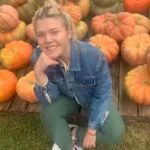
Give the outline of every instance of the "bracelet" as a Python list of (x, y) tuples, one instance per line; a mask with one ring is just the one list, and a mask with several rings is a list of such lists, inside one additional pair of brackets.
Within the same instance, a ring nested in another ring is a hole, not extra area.
[(93, 136), (97, 135), (88, 131), (87, 133), (92, 136)]

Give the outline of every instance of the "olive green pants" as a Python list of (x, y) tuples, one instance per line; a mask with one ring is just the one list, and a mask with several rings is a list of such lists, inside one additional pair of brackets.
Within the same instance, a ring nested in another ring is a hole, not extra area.
[[(49, 104), (51, 105), (46, 105), (42, 106), (40, 115), (43, 124), (48, 133), (49, 138), (53, 140), (53, 142), (57, 144), (62, 150), (72, 150), (73, 145), (72, 144), (71, 133), (69, 128), (68, 123), (72, 123), (70, 118), (75, 114), (79, 114), (80, 107), (76, 102), (75, 100), (61, 95), (56, 102)], [(112, 105), (110, 109), (110, 113), (105, 122), (102, 131), (99, 130), (97, 131), (96, 140), (97, 145), (102, 144), (110, 145), (117, 144), (121, 143), (124, 133), (124, 125), (123, 121), (114, 105)], [(78, 123), (79, 126), (77, 134), (78, 143), (81, 147), (82, 146), (82, 142), (86, 131), (87, 129), (87, 123), (82, 124), (82, 122), (80, 126)]]

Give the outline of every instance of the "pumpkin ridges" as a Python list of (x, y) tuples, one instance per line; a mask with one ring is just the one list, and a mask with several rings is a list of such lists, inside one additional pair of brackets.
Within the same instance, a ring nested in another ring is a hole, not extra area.
[(140, 65), (137, 67), (129, 71), (126, 76), (124, 82), (125, 88), (127, 92), (127, 93), (132, 100), (139, 104), (143, 104), (146, 105), (150, 104), (150, 99), (147, 99), (147, 95), (145, 97), (145, 93), (148, 94), (146, 92), (150, 93), (150, 76), (147, 69), (147, 64), (143, 64), (145, 65)]
[[(15, 18), (11, 18), (13, 17), (6, 15), (8, 14), (0, 14), (0, 22), (1, 26), (0, 24), (1, 28), (0, 26), (0, 32), (6, 32), (11, 30), (16, 27), (19, 23), (19, 20)], [(10, 21), (7, 21), (8, 20)]]
[[(15, 42), (17, 41), (13, 41), (11, 42), (7, 44), (6, 44), (5, 48), (11, 51), (12, 48), (13, 50), (13, 46), (15, 50), (16, 49), (16, 52), (14, 54), (18, 55), (20, 58), (24, 59), (24, 61), (28, 62), (30, 59), (30, 57), (27, 57), (32, 54), (32, 49), (33, 49), (31, 45), (23, 41), (19, 41)], [(17, 47), (16, 48), (16, 43), (17, 43)], [(30, 49), (28, 52), (27, 49)], [(24, 53), (21, 52), (24, 51)], [(23, 48), (22, 46), (23, 44)]]
[(76, 5), (71, 2), (69, 3), (68, 3), (63, 6), (62, 7), (63, 10), (70, 14), (71, 18), (72, 18), (74, 23), (76, 24), (82, 19), (82, 15), (81, 12), (80, 7)]
[[(115, 39), (119, 42), (120, 42), (128, 36), (132, 35), (134, 32), (135, 24), (135, 20), (133, 16), (129, 13), (125, 12), (120, 12), (118, 13), (114, 15), (113, 14), (113, 19), (111, 18), (107, 18), (106, 22), (107, 24), (106, 28), (105, 31), (106, 29), (106, 34)], [(113, 33), (116, 32), (116, 34), (112, 34), (113, 31)], [(119, 35), (117, 34), (118, 31)], [(118, 35), (118, 37), (116, 36)]]
[(16, 27), (19, 23), (19, 17), (17, 12), (16, 9), (9, 5), (3, 5), (1, 6), (0, 7), (0, 32), (3, 32), (8, 31)]
[(137, 25), (141, 25), (145, 27), (148, 31), (149, 33), (150, 29), (150, 22), (149, 18), (143, 15), (135, 13), (131, 14), (135, 17), (135, 20)]
[(24, 41), (11, 41), (11, 42), (6, 44), (5, 48), (2, 49), (0, 53), (0, 60), (2, 64), (3, 67), (11, 70), (15, 70), (20, 69), (29, 63), (31, 55), (33, 50), (32, 46), (28, 43)]
[(145, 56), (148, 45), (149, 47), (150, 40), (150, 36), (147, 34), (144, 33), (140, 34), (136, 34), (126, 38), (121, 44), (121, 55), (125, 61), (129, 63), (130, 65), (135, 66), (139, 64), (144, 64), (145, 60)]
[(89, 14), (90, 8), (90, 0), (78, 0), (77, 5), (78, 6), (80, 7), (82, 15), (83, 18), (87, 16)]
[(109, 62), (110, 62), (116, 58), (119, 52), (119, 47), (116, 41), (108, 36), (107, 35), (97, 34), (95, 35), (91, 37), (90, 36), (89, 43), (91, 44), (99, 49), (103, 52), (106, 57), (108, 61)]
[[(25, 75), (20, 78), (17, 83), (16, 88), (17, 93), (19, 97), (28, 102), (33, 103), (37, 102), (37, 99), (35, 94), (34, 91), (35, 78), (34, 71), (31, 71), (29, 72)], [(23, 87), (25, 88), (22, 88)]]
[(0, 43), (3, 43), (4, 44), (9, 42), (13, 40), (25, 40), (26, 36), (25, 30), (26, 28), (26, 24), (22, 21), (20, 21), (17, 27), (12, 30), (11, 31), (2, 33), (0, 31)]

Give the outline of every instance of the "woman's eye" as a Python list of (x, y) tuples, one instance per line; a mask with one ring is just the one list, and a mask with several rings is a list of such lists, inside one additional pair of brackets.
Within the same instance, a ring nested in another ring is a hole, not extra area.
[(43, 34), (37, 34), (37, 37), (43, 37), (45, 35)]
[(59, 33), (59, 31), (52, 31), (52, 34), (55, 35)]

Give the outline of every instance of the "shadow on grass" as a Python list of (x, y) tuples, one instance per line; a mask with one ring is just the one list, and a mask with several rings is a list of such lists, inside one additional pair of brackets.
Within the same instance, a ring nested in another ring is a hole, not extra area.
[[(39, 114), (34, 114), (4, 113), (0, 113), (0, 150), (50, 150), (51, 144), (52, 146), (51, 140), (49, 140), (47, 135), (41, 124), (39, 117)], [(133, 121), (129, 123), (126, 123), (126, 134), (124, 140), (122, 144), (117, 146), (113, 146), (112, 150), (149, 150), (150, 148), (150, 123), (148, 122), (139, 122)], [(103, 150), (105, 149), (101, 147), (99, 150)]]

